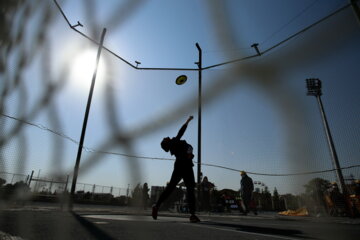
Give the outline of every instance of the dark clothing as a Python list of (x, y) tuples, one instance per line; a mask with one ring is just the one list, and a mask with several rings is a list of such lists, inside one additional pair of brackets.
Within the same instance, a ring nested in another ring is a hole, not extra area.
[(250, 195), (243, 195), (242, 197), (243, 203), (245, 207), (245, 211), (247, 214), (250, 210), (250, 205), (252, 196)]
[(240, 189), (242, 199), (245, 207), (245, 212), (249, 212), (250, 204), (250, 203), (252, 199), (252, 195), (254, 188), (253, 182), (251, 178), (249, 176), (245, 175), (246, 176), (243, 176), (240, 183), (241, 185), (241, 191)]
[(172, 174), (171, 179), (168, 185), (167, 185), (165, 189), (160, 196), (156, 204), (158, 208), (164, 200), (167, 199), (176, 187), (176, 185), (181, 181), (179, 180), (183, 179), (187, 190), (187, 201), (189, 206), (189, 210), (191, 214), (195, 214), (195, 196), (194, 192), (195, 182), (193, 170), (192, 168), (180, 168), (175, 166), (174, 170)]
[(354, 192), (356, 196), (360, 196), (360, 183), (356, 183), (354, 188)]
[(202, 182), (201, 181), (200, 188), (200, 197), (199, 195), (200, 200), (200, 204), (201, 210), (206, 211), (210, 211), (210, 192), (213, 187), (214, 187), (214, 184), (208, 181), (206, 176)]
[(143, 206), (146, 211), (147, 207), (149, 196), (148, 192), (149, 190), (147, 183), (144, 183), (142, 190)]
[(241, 184), (241, 193), (244, 194), (252, 194), (252, 193), (254, 189), (253, 181), (252, 180), (249, 176), (245, 175), (246, 176), (242, 177), (240, 184)]
[(176, 137), (175, 137), (170, 140), (170, 151), (171, 155), (175, 155), (176, 159), (173, 172), (171, 178), (170, 183), (166, 187), (164, 191), (160, 196), (156, 204), (157, 207), (159, 208), (161, 204), (172, 192), (176, 187), (182, 178), (187, 189), (187, 201), (189, 205), (189, 210), (191, 214), (195, 214), (195, 193), (194, 195), (195, 182), (194, 173), (192, 167), (194, 166), (192, 160), (194, 156), (192, 152), (193, 149), (191, 145), (186, 142), (187, 141), (181, 139), (187, 127), (187, 124), (184, 124), (179, 131)]
[(187, 167), (191, 167), (194, 166), (192, 160), (194, 156), (192, 150), (193, 152), (193, 147), (184, 140), (181, 140), (181, 139), (188, 125), (184, 124), (179, 131), (176, 137), (172, 138), (170, 141), (170, 151), (171, 155), (175, 155), (176, 159), (175, 164), (175, 166)]

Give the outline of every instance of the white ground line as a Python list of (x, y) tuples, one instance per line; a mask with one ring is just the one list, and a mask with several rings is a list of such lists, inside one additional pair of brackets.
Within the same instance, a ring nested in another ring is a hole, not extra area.
[(98, 222), (94, 222), (92, 223), (99, 224), (108, 224), (108, 222), (100, 221), (96, 221)]
[[(261, 226), (282, 226), (285, 224), (281, 223), (277, 223), (279, 224), (273, 223), (262, 223)], [(303, 226), (301, 225), (287, 224), (286, 226), (289, 227), (300, 228)], [(237, 220), (233, 222), (239, 223), (237, 222), (241, 222), (242, 221), (237, 221)]]
[[(224, 231), (234, 232), (238, 233), (242, 233), (250, 235), (254, 235), (268, 237), (281, 239), (292, 240), (300, 240), (297, 238), (293, 238), (276, 235), (266, 234), (257, 233), (249, 232), (245, 231), (237, 230), (222, 228), (215, 227), (211, 226), (207, 226), (200, 224), (192, 224), (191, 226), (206, 228), (210, 229), (214, 229)], [(187, 224), (188, 227), (190, 225), (187, 223), (181, 223), (183, 224)]]
[[(169, 220), (176, 219), (180, 219), (177, 217), (163, 217), (155, 221), (149, 216), (140, 216), (142, 217), (137, 216), (121, 215), (89, 215), (85, 216), (85, 217), (89, 218), (107, 220), (126, 221), (142, 221), (157, 222), (159, 223), (164, 222), (168, 222)], [(211, 226), (207, 226), (200, 223), (201, 224), (189, 224), (186, 219), (186, 222), (181, 218), (182, 221), (175, 221), (178, 223), (183, 224), (187, 226), (192, 226), (206, 228), (216, 230), (240, 233), (251, 235), (261, 236), (265, 237), (281, 239), (290, 240), (299, 240), (299, 238), (294, 238), (276, 235), (257, 233), (245, 231), (222, 228)], [(273, 224), (271, 225), (275, 225), (279, 226), (278, 224)]]

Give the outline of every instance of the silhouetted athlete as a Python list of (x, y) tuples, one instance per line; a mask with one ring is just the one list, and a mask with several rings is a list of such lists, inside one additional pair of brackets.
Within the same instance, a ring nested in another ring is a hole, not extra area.
[(195, 180), (193, 170), (194, 163), (193, 165), (192, 159), (194, 158), (192, 146), (185, 141), (181, 139), (186, 129), (188, 124), (193, 118), (193, 116), (190, 116), (185, 123), (181, 128), (178, 133), (176, 137), (170, 139), (169, 137), (164, 138), (161, 143), (161, 146), (164, 151), (168, 152), (170, 151), (171, 155), (175, 155), (176, 159), (173, 172), (169, 183), (158, 199), (157, 203), (153, 206), (152, 211), (152, 215), (153, 219), (157, 220), (158, 210), (161, 204), (172, 192), (176, 187), (176, 186), (183, 178), (187, 191), (187, 200), (189, 205), (190, 217), (190, 222), (200, 222), (199, 218), (195, 214), (195, 193), (194, 195)]

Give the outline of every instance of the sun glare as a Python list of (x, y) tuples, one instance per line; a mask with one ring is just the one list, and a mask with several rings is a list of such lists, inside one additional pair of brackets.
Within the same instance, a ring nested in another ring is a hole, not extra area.
[[(94, 71), (96, 61), (97, 51), (96, 49), (87, 49), (78, 54), (73, 61), (72, 72), (72, 78), (74, 82), (77, 86), (86, 87), (86, 88), (90, 86), (92, 78)], [(104, 61), (101, 56), (100, 58), (99, 65), (97, 71), (96, 81), (96, 85), (104, 81), (105, 77), (105, 66)]]

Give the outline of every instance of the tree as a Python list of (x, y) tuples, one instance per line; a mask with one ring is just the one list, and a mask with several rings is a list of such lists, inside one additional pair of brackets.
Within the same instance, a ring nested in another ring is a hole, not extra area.
[(327, 180), (320, 178), (315, 178), (311, 180), (305, 185), (304, 184), (305, 190), (305, 191), (307, 194), (322, 193), (326, 192), (330, 185), (330, 182)]
[(0, 179), (0, 187), (2, 187), (6, 182), (7, 181), (1, 178)]
[(276, 187), (275, 186), (273, 193), (273, 198), (279, 198), (279, 195)]
[(299, 197), (289, 193), (287, 194), (281, 195), (280, 200), (280, 205), (283, 205), (280, 207), (286, 210), (294, 210), (299, 208)]
[(325, 193), (328, 189), (330, 185), (330, 181), (320, 178), (315, 178), (311, 180), (305, 185), (304, 184), (305, 189), (305, 193), (310, 199), (308, 200), (312, 200), (312, 211), (316, 214), (318, 214), (325, 211), (324, 208), (326, 204), (325, 205), (324, 195)]
[(138, 183), (132, 192), (132, 199), (131, 201), (133, 206), (141, 206), (142, 202), (142, 196), (143, 192), (142, 191), (142, 186), (141, 188), (140, 183)]
[(145, 210), (147, 209), (148, 202), (149, 196), (148, 192), (149, 192), (148, 184), (146, 183), (144, 183), (142, 190), (142, 203)]
[(280, 210), (280, 199), (279, 194), (276, 187), (274, 188), (273, 197), (273, 210), (278, 211)]
[(270, 192), (269, 191), (267, 186), (265, 186), (265, 187), (261, 194), (261, 201), (262, 209), (265, 210), (271, 210), (272, 208), (272, 197)]
[(7, 184), (2, 187), (1, 188), (0, 196), (4, 199), (6, 200), (10, 200), (11, 199), (15, 201), (19, 200), (23, 200), (27, 199), (30, 194), (30, 189), (28, 185), (22, 181), (21, 182), (17, 182), (14, 184)]

